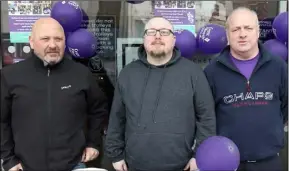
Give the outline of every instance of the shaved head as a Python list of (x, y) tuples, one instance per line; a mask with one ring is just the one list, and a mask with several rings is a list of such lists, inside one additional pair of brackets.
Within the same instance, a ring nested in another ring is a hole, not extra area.
[(46, 18), (41, 18), (39, 19), (33, 24), (31, 34), (32, 39), (34, 36), (38, 36), (40, 31), (41, 34), (43, 28), (48, 26), (49, 24), (49, 28), (59, 29), (59, 31), (63, 33), (64, 36), (64, 30), (62, 26), (60, 25), (58, 21), (52, 18), (48, 17)]
[(58, 21), (52, 18), (48, 17), (46, 18), (41, 18), (39, 19), (33, 24), (31, 34), (29, 38), (31, 48), (33, 49), (36, 56), (37, 56), (45, 62), (51, 64), (55, 64), (61, 61), (64, 55), (65, 47), (65, 35), (63, 27), (62, 27)]
[(159, 16), (156, 16), (152, 18), (146, 23), (145, 28), (145, 30), (149, 28), (151, 28), (155, 26), (157, 25), (155, 24), (159, 24), (162, 25), (167, 28), (172, 30), (173, 32), (173, 27), (172, 23), (168, 20), (164, 18)]

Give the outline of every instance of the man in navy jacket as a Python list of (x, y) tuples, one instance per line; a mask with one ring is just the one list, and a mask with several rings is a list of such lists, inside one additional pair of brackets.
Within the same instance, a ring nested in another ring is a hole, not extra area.
[(247, 171), (282, 170), (282, 165), (279, 156), (279, 151), (284, 147), (284, 125), (288, 119), (288, 76), (286, 63), (279, 57), (271, 54), (258, 42), (259, 34), (259, 30), (258, 19), (256, 13), (247, 8), (240, 7), (232, 12), (227, 21), (226, 29), (228, 40), (230, 45), (224, 49), (222, 53), (217, 57), (205, 68), (205, 72), (212, 90), (216, 106), (217, 126), (217, 133), (222, 136), (225, 136), (233, 140), (239, 148), (241, 156), (241, 163), (239, 169)]

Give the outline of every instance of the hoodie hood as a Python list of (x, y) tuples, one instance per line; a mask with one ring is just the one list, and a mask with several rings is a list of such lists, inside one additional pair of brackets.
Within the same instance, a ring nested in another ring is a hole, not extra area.
[[(156, 67), (160, 68), (165, 68), (170, 66), (171, 65), (175, 64), (181, 57), (181, 53), (179, 49), (175, 46), (173, 50), (173, 54), (171, 59), (165, 64), (159, 66)], [(155, 67), (157, 66), (155, 66), (151, 64), (147, 61), (147, 54), (145, 50), (144, 45), (141, 45), (138, 50), (138, 56), (141, 62), (145, 64), (146, 66)]]

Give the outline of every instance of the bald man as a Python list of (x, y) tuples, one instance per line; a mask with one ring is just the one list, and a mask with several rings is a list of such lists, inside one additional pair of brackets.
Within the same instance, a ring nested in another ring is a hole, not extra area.
[[(36, 21), (33, 26), (31, 35), (29, 39), (30, 45), (33, 50), (31, 57), (26, 60), (3, 68), (1, 80), (1, 159), (3, 159), (3, 166), (6, 171), (16, 171), (20, 170), (35, 171), (68, 171), (74, 168), (85, 167), (84, 163), (91, 160), (95, 159), (99, 153), (98, 149), (101, 141), (101, 125), (108, 112), (106, 99), (94, 79), (89, 70), (84, 66), (64, 57), (65, 45), (65, 38), (63, 29), (57, 21), (51, 18), (43, 18)], [(88, 118), (88, 131), (86, 136), (83, 131), (86, 118)]]
[(217, 121), (217, 134), (228, 137), (234, 141), (238, 147), (241, 155), (241, 163), (238, 170), (243, 171), (283, 171), (279, 153), (284, 145), (284, 125), (288, 119), (288, 75), (286, 63), (278, 56), (274, 56), (268, 52), (258, 40), (259, 36), (259, 29), (258, 18), (255, 12), (247, 8), (239, 7), (232, 12), (228, 18), (226, 28), (228, 40), (230, 45), (224, 49), (220, 55), (205, 68), (205, 72), (212, 90), (215, 101)]
[(129, 64), (121, 70), (115, 90), (115, 94), (110, 116), (108, 130), (106, 138), (105, 149), (107, 156), (112, 160), (114, 168), (118, 171), (170, 171), (193, 170), (197, 169), (196, 162), (194, 156), (194, 143), (196, 140), (196, 148), (205, 139), (215, 134), (216, 129), (215, 120), (214, 103), (209, 85), (201, 68), (185, 58), (181, 57), (181, 53), (175, 46), (176, 39), (174, 35), (172, 24), (167, 20), (161, 17), (154, 17), (146, 24), (144, 32), (144, 44), (139, 48), (138, 53), (139, 59)]

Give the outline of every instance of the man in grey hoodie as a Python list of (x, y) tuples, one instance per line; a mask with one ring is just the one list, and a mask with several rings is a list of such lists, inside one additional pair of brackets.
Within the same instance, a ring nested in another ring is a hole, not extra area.
[(114, 168), (118, 171), (165, 171), (196, 170), (197, 166), (194, 156), (195, 150), (202, 141), (210, 136), (216, 135), (216, 124), (214, 108), (214, 102), (209, 85), (201, 68), (186, 58), (181, 57), (181, 53), (175, 46), (176, 37), (174, 36), (172, 24), (167, 20), (161, 17), (154, 17), (148, 21), (145, 27), (144, 36), (144, 45), (140, 47), (138, 53), (139, 59), (129, 64), (121, 71), (115, 90), (114, 100), (112, 106), (105, 146), (106, 155), (112, 160)]

